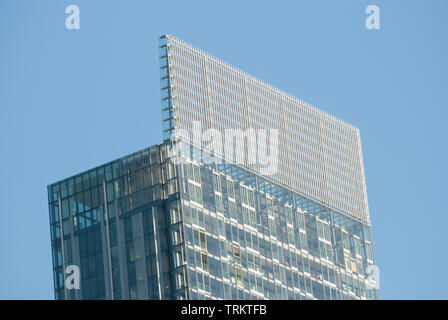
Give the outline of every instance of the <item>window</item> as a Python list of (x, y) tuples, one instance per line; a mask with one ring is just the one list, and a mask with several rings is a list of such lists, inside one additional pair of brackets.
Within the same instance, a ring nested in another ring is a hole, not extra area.
[(236, 214), (236, 212), (235, 203), (231, 201), (229, 201), (229, 207), (230, 217), (234, 219), (237, 219)]
[(348, 270), (352, 270), (351, 269), (350, 255), (349, 254), (345, 252), (344, 255), (345, 268)]
[(202, 268), (204, 271), (208, 271), (209, 269), (208, 261), (208, 257), (206, 253), (205, 252), (201, 252), (201, 258)]
[(272, 234), (270, 235), (275, 237), (277, 233), (276, 230), (276, 226), (274, 217), (269, 216), (271, 217), (268, 218), (269, 224), (269, 228), (271, 233)]
[(202, 194), (201, 187), (194, 185), (196, 184), (188, 183), (189, 191), (190, 200), (201, 204), (202, 202)]
[(176, 245), (182, 242), (183, 242), (182, 236), (181, 234), (181, 230), (179, 229), (175, 229), (173, 230), (172, 231), (172, 239), (173, 245)]
[(249, 209), (245, 207), (242, 207), (243, 221), (243, 223), (249, 225), (253, 227), (256, 227), (257, 223), (257, 219), (255, 211)]
[(263, 292), (262, 279), (261, 277), (257, 276), (256, 275), (256, 280), (257, 286), (256, 290), (260, 293), (262, 293)]
[(332, 246), (330, 244), (326, 243), (325, 245), (326, 251), (326, 256), (328, 260), (333, 261), (333, 253)]
[(289, 226), (287, 226), (287, 228), (288, 240), (290, 244), (294, 244), (295, 242), (293, 228)]
[(363, 275), (364, 275), (364, 272), (363, 263), (361, 259), (357, 259), (357, 262), (358, 274)]
[(201, 183), (200, 175), (200, 171), (199, 166), (194, 165), (193, 167), (193, 171), (194, 181), (198, 183)]
[(235, 266), (235, 271), (237, 284), (238, 284), (242, 286), (243, 284), (243, 271), (241, 267), (239, 266)]
[(215, 174), (213, 174), (213, 179), (215, 191), (216, 191), (220, 193), (222, 193), (221, 179), (219, 175)]
[(248, 252), (247, 254), (247, 258), (248, 266), (249, 268), (254, 269), (253, 258), (253, 257), (252, 253)]
[(187, 175), (188, 179), (198, 183), (201, 183), (200, 174), (200, 170), (199, 166), (196, 165), (191, 163), (188, 163), (186, 166)]
[(188, 179), (193, 180), (194, 180), (193, 174), (193, 170), (192, 166), (194, 166), (190, 163), (189, 162), (186, 166), (187, 175)]
[(215, 195), (216, 201), (216, 210), (219, 212), (223, 213), (224, 211), (223, 199), (221, 195), (217, 194)]
[(234, 200), (235, 196), (234, 187), (234, 183), (232, 181), (228, 180), (226, 181), (227, 186), (227, 190), (228, 196), (229, 198), (233, 198)]
[(273, 200), (268, 198), (266, 199), (266, 203), (268, 215), (273, 215)]
[(260, 257), (256, 255), (254, 256), (253, 254), (249, 253), (247, 253), (248, 266), (249, 268), (257, 271), (261, 271), (260, 262)]
[(180, 221), (181, 220), (179, 210), (178, 212), (177, 208), (173, 208), (171, 209), (170, 210), (171, 224), (174, 224)]
[(254, 208), (255, 206), (254, 192), (251, 190), (243, 186), (242, 185), (240, 189), (241, 191), (241, 199), (242, 203)]
[(247, 191), (246, 191), (247, 189), (245, 187), (241, 186), (241, 199), (242, 203), (243, 203), (247, 204), (248, 200), (247, 202)]
[(252, 248), (253, 247), (252, 242), (252, 240), (251, 233), (246, 231), (245, 233), (246, 239), (246, 246), (250, 248)]
[(299, 231), (299, 236), (301, 248), (304, 250), (308, 250), (307, 241), (306, 233), (300, 232)]
[(183, 264), (182, 253), (180, 251), (176, 251), (174, 254), (174, 261), (175, 267), (178, 267), (182, 265)]
[(332, 249), (331, 245), (325, 242), (321, 241), (319, 241), (320, 253), (322, 258), (332, 261), (333, 260), (333, 256)]
[(234, 244), (233, 247), (233, 251), (235, 262), (236, 263), (241, 263), (240, 254), (240, 248), (238, 244)]
[(331, 237), (330, 226), (327, 224), (321, 221), (317, 220), (317, 224), (318, 236), (321, 238), (331, 242)]
[(198, 209), (197, 211), (198, 221), (198, 225), (203, 228), (204, 228), (204, 215), (202, 211), (203, 210)]
[(194, 184), (190, 183), (189, 184), (189, 194), (190, 200), (195, 201), (196, 201), (196, 189)]
[(253, 191), (248, 189), (247, 191), (248, 195), (248, 203), (251, 207), (255, 208), (255, 204), (254, 193)]
[(206, 249), (207, 249), (206, 244), (206, 236), (204, 231), (200, 230), (199, 233), (199, 240), (201, 248)]
[(305, 223), (305, 219), (304, 214), (298, 211), (297, 212), (297, 221), (298, 227), (304, 230), (306, 230)]
[(257, 224), (257, 219), (255, 211), (251, 210), (249, 210), (250, 225), (255, 228)]
[(356, 273), (357, 273), (357, 263), (355, 259), (351, 259), (351, 270)]
[(286, 215), (286, 217), (287, 223), (292, 224), (293, 224), (292, 209), (289, 207), (285, 207)]
[(179, 289), (183, 287), (185, 283), (185, 279), (183, 273), (180, 272), (176, 274), (176, 283), (177, 289)]
[(195, 207), (191, 207), (191, 213), (192, 219), (192, 223), (198, 225), (198, 220), (197, 209)]
[(196, 202), (202, 204), (202, 191), (200, 187), (196, 186), (195, 185), (196, 189)]
[(256, 289), (255, 275), (251, 273), (249, 273), (250, 289), (253, 291), (257, 290)]
[(272, 245), (272, 251), (271, 249), (273, 259), (277, 259), (278, 261), (278, 256), (277, 245), (275, 244)]
[(360, 244), (360, 240), (359, 238), (354, 236), (353, 238), (352, 236), (352, 246), (355, 253), (355, 254), (360, 255), (361, 253)]
[(372, 246), (371, 244), (366, 242), (365, 245), (367, 259), (374, 261), (373, 260), (373, 251)]
[(224, 221), (222, 219), (218, 219), (218, 234), (222, 236), (225, 236), (225, 230)]
[(344, 250), (345, 249), (350, 250), (350, 246), (349, 242), (348, 233), (343, 231), (341, 232), (342, 238), (342, 242)]

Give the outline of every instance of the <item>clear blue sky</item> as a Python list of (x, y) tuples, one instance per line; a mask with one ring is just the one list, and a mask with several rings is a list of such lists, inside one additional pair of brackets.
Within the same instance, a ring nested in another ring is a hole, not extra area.
[[(376, 258), (381, 274), (380, 296), (385, 299), (430, 298), (448, 298), (448, 243), (447, 239), (448, 213), (443, 204), (447, 190), (447, 143), (448, 5), (447, 0), (397, 1), (372, 0), (366, 1), (260, 1), (109, 1), (63, 0), (43, 1), (1, 0), (0, 8), (0, 298), (53, 299), (50, 242), (46, 188), (48, 184), (161, 141), (161, 126), (157, 38), (164, 33), (172, 34), (360, 128), (362, 141)], [(364, 27), (365, 9), (368, 4), (377, 4), (381, 11), (381, 31), (369, 31)], [(65, 28), (65, 8), (70, 4), (79, 5), (81, 13), (81, 30), (69, 31)]]

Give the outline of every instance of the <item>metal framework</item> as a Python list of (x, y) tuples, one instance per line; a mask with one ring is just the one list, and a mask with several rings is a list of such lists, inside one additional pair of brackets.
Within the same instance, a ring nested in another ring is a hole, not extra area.
[[(275, 129), (279, 130), (278, 171), (269, 178), (370, 224), (370, 221), (359, 129), (336, 118), (214, 57), (170, 35), (161, 37), (159, 50), (161, 74), (162, 107), (164, 138), (168, 140), (176, 129), (191, 130), (193, 121), (200, 121), (203, 128), (212, 128), (223, 131), (228, 128), (245, 130), (249, 128), (258, 129)], [(235, 147), (242, 151), (251, 152), (244, 144)], [(248, 169), (255, 169), (248, 164)]]

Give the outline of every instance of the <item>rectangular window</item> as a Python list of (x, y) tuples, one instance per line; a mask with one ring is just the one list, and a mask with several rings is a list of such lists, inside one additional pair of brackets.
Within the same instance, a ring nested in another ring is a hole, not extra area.
[(256, 228), (257, 224), (257, 219), (255, 211), (251, 210), (249, 210), (250, 225), (255, 228)]
[(272, 244), (272, 251), (271, 249), (273, 259), (277, 259), (278, 261), (278, 255), (277, 246), (276, 244)]
[(194, 165), (193, 168), (194, 181), (198, 183), (201, 183), (200, 174), (200, 170), (199, 166)]
[(216, 202), (216, 210), (219, 212), (224, 213), (224, 208), (223, 199), (221, 195), (217, 194), (215, 194)]
[(227, 183), (226, 182), (227, 186), (227, 189), (228, 197), (233, 199), (235, 198), (234, 187), (234, 183), (232, 181), (228, 180), (226, 181)]
[(248, 225), (250, 224), (249, 219), (249, 212), (248, 208), (244, 207), (242, 207), (243, 223)]
[(201, 187), (195, 186), (196, 190), (196, 202), (200, 204), (202, 204), (202, 192)]
[(188, 179), (193, 180), (194, 180), (193, 173), (193, 167), (192, 169), (193, 165), (190, 163), (189, 162), (186, 166), (187, 176)]
[(330, 227), (329, 225), (318, 220), (317, 223), (318, 236), (323, 239), (328, 240), (326, 241), (331, 241)]
[(255, 269), (254, 266), (253, 260), (253, 256), (252, 253), (248, 252), (247, 255), (247, 259), (248, 267), (251, 269)]
[(206, 249), (207, 249), (206, 242), (206, 236), (204, 231), (202, 230), (200, 230), (199, 233), (199, 241), (201, 248)]
[(222, 193), (221, 180), (220, 176), (216, 174), (213, 174), (213, 179), (215, 191), (220, 192), (218, 193)]
[(326, 251), (326, 256), (328, 260), (333, 261), (333, 253), (332, 246), (330, 244), (326, 243), (325, 245)]
[(255, 204), (254, 193), (253, 191), (243, 186), (242, 185), (240, 189), (241, 191), (241, 202), (251, 207), (255, 208)]
[(237, 283), (238, 284), (242, 286), (243, 284), (243, 271), (241, 267), (239, 266), (235, 266), (236, 281)]
[(190, 200), (193, 201), (197, 202), (196, 199), (196, 189), (194, 184), (190, 183), (188, 184), (189, 194)]
[(349, 256), (349, 254), (345, 252), (344, 254), (344, 258), (345, 266), (346, 270), (351, 270), (350, 254)]
[(188, 184), (190, 200), (200, 204), (202, 204), (202, 192), (201, 187), (196, 186), (195, 184), (190, 183)]
[(201, 258), (202, 268), (204, 271), (208, 271), (209, 269), (208, 261), (208, 257), (206, 253), (205, 252), (201, 252)]
[(288, 240), (290, 244), (294, 244), (295, 242), (293, 228), (289, 226), (287, 226), (287, 228)]
[(361, 254), (360, 243), (360, 239), (356, 237), (352, 237), (352, 246), (355, 253), (355, 254), (359, 255)]
[(357, 273), (357, 264), (356, 260), (352, 259), (351, 260), (351, 270), (356, 273)]
[(199, 225), (198, 220), (198, 218), (197, 209), (193, 207), (191, 207), (191, 211), (192, 221), (193, 224)]
[(342, 242), (344, 250), (345, 249), (350, 250), (350, 246), (349, 241), (348, 233), (347, 233), (343, 231), (341, 232), (342, 238)]
[(235, 203), (231, 201), (229, 201), (229, 209), (230, 217), (234, 219), (237, 219), (236, 214), (236, 210)]
[(292, 224), (293, 224), (292, 209), (289, 207), (285, 207), (286, 213), (286, 217), (287, 223)]
[(269, 217), (268, 219), (269, 223), (269, 227), (271, 235), (272, 236), (276, 237), (277, 232), (276, 231), (276, 226), (275, 221), (273, 217)]
[(361, 259), (357, 259), (358, 274), (363, 275), (364, 275), (364, 270), (363, 263)]
[(305, 223), (305, 219), (304, 214), (298, 211), (297, 212), (297, 216), (296, 214), (298, 227), (304, 230), (306, 230)]
[(254, 208), (255, 208), (255, 204), (254, 193), (253, 191), (248, 189), (247, 191), (248, 195), (248, 205)]
[(367, 259), (374, 261), (373, 260), (373, 251), (372, 246), (371, 244), (366, 242), (365, 245)]
[(241, 264), (239, 263), (241, 263), (240, 254), (240, 248), (238, 244), (234, 244), (233, 247), (233, 251), (235, 263)]
[(222, 219), (218, 219), (218, 234), (222, 236), (225, 236), (225, 230), (224, 221)]
[(248, 203), (247, 198), (247, 189), (245, 187), (241, 186), (240, 191), (241, 189), (241, 199), (242, 203), (246, 204)]
[(300, 232), (299, 231), (300, 244), (302, 249), (304, 250), (308, 250), (307, 241), (306, 233)]
[(266, 200), (267, 211), (268, 215), (271, 215), (272, 216), (274, 211), (273, 210), (273, 200), (268, 198)]
[(200, 170), (199, 166), (196, 165), (191, 163), (189, 163), (186, 165), (187, 177), (188, 179), (198, 183), (201, 183), (200, 174)]

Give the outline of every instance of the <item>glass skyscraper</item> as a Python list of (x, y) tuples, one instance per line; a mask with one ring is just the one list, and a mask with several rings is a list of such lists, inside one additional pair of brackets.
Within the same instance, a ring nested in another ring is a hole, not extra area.
[[(55, 293), (56, 299), (378, 299), (378, 292), (374, 274), (375, 267), (359, 130), (207, 54), (172, 36), (162, 36), (159, 45), (163, 131), (164, 142), (157, 145), (48, 186)], [(74, 265), (80, 269), (80, 288), (73, 289), (65, 285), (66, 268)]]

